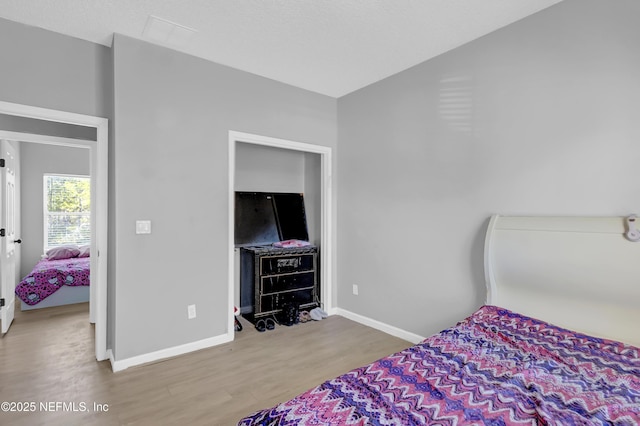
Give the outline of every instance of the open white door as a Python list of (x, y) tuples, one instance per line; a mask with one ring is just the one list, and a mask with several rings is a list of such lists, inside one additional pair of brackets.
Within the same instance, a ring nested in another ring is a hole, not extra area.
[(0, 267), (0, 314), (1, 330), (3, 334), (7, 332), (14, 318), (16, 274), (15, 255), (15, 244), (20, 241), (15, 239), (17, 210), (15, 189), (16, 169), (16, 153), (12, 145), (7, 140), (0, 140), (0, 241), (1, 250)]

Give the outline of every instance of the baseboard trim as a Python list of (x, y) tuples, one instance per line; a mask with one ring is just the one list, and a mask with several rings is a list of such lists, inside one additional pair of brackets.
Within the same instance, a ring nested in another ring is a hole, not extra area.
[(115, 366), (114, 368), (115, 360), (113, 355), (113, 351), (111, 349), (107, 349), (106, 354), (106, 360), (107, 358), (110, 362), (112, 370), (112, 372), (115, 372)]
[(419, 343), (425, 339), (424, 337), (390, 325), (368, 317), (363, 316), (341, 308), (335, 308), (335, 314), (342, 316), (346, 318), (389, 334), (395, 337), (397, 337), (415, 344)]
[(226, 333), (221, 335), (206, 339), (161, 350), (120, 360), (115, 360), (111, 350), (108, 351), (113, 373), (121, 371), (131, 367), (168, 358), (219, 345), (233, 340), (233, 334)]
[[(202, 340), (157, 351), (120, 360), (115, 360), (112, 349), (107, 349), (107, 357), (110, 361), (113, 372), (121, 371), (131, 367), (168, 358), (219, 345), (233, 340), (233, 334), (225, 334)], [(333, 308), (330, 313), (331, 315), (335, 314), (365, 325), (415, 344), (422, 341), (426, 338), (416, 334), (365, 316), (340, 308)]]

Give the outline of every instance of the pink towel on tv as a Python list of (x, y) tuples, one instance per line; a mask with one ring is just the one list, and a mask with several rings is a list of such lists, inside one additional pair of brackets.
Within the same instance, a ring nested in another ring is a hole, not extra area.
[(284, 248), (299, 247), (305, 247), (311, 245), (309, 242), (300, 240), (292, 239), (273, 243), (273, 246), (278, 247)]

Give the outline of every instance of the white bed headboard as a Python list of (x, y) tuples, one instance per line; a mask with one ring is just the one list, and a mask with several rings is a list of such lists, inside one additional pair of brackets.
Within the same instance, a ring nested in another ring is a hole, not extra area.
[(592, 335), (624, 342), (640, 347), (640, 242), (631, 242), (625, 238), (625, 217), (534, 217), (492, 216), (488, 228), (485, 243), (485, 271), (488, 304), (500, 306), (559, 326)]

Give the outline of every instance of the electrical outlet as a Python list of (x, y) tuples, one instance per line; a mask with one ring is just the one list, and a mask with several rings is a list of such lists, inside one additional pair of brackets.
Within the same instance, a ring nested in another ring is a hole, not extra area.
[(354, 284), (352, 289), (353, 295), (357, 295), (359, 294), (358, 291), (358, 285)]
[(194, 304), (192, 305), (188, 305), (188, 319), (192, 319), (196, 318), (196, 305)]

